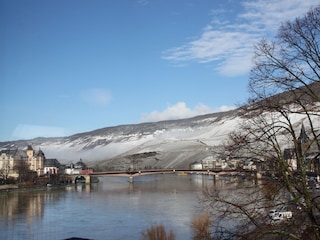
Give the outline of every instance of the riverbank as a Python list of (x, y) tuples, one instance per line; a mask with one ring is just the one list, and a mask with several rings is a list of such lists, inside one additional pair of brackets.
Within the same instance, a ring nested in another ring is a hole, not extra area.
[(7, 184), (3, 185), (0, 185), (0, 193), (3, 192), (23, 191), (42, 190), (46, 190), (48, 189), (64, 187), (68, 185), (75, 185), (73, 184), (69, 184), (51, 185), (36, 185), (18, 184)]
[(0, 185), (0, 191), (7, 191), (17, 189), (19, 189), (19, 186), (16, 184), (7, 184), (3, 185)]

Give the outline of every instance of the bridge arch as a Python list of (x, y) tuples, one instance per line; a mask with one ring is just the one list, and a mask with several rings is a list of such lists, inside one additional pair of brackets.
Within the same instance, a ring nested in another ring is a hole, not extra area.
[(77, 176), (75, 178), (75, 183), (85, 183), (86, 181), (85, 177), (81, 175)]
[(90, 175), (86, 175), (82, 174), (83, 175), (75, 175), (73, 178), (73, 183), (84, 183), (89, 184), (91, 183), (91, 179)]

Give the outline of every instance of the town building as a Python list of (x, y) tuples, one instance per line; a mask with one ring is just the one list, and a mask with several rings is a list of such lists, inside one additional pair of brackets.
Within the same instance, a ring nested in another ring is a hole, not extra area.
[(56, 159), (54, 160), (50, 159), (46, 159), (44, 152), (40, 149), (36, 151), (30, 144), (26, 149), (27, 150), (11, 149), (0, 150), (0, 179), (5, 180), (11, 178), (16, 179), (24, 177), (37, 176), (41, 176), (48, 172), (51, 174), (57, 173), (59, 168), (59, 163)]
[(72, 163), (68, 164), (65, 168), (64, 173), (70, 175), (77, 174), (81, 174), (83, 170), (85, 170), (87, 167), (85, 163), (83, 163), (82, 159), (79, 159), (81, 160), (74, 164), (75, 163)]
[(19, 167), (22, 167), (23, 164), (27, 158), (26, 152), (21, 150), (15, 149), (7, 149), (5, 150), (1, 150), (0, 153), (0, 177), (2, 180), (6, 180), (9, 178), (15, 178), (15, 179), (19, 177)]
[(203, 169), (207, 169), (220, 170), (228, 169), (229, 168), (227, 163), (226, 160), (218, 158), (216, 158), (213, 156), (208, 156), (201, 161)]
[[(299, 137), (298, 136), (297, 143), (297, 148), (288, 148), (284, 149), (283, 155), (289, 166), (293, 171), (299, 170), (301, 167), (305, 167), (307, 172), (312, 172), (318, 175), (320, 172), (320, 152), (316, 143), (316, 141), (312, 141), (309, 137), (305, 129), (305, 128), (304, 124), (302, 124)], [(303, 161), (298, 161), (299, 157)], [(304, 165), (300, 167), (300, 162)]]
[(37, 151), (34, 150), (30, 144), (27, 148), (26, 152), (27, 156), (27, 163), (29, 167), (29, 170), (36, 172), (38, 177), (39, 176), (44, 175), (44, 164), (45, 156), (42, 150), (40, 149)]
[(49, 175), (58, 174), (59, 173), (61, 169), (61, 165), (57, 159), (46, 159), (45, 157), (44, 162), (44, 173), (45, 175)]
[(202, 163), (200, 162), (194, 162), (190, 164), (190, 169), (193, 170), (202, 170), (203, 168), (202, 167)]
[(202, 169), (215, 169), (216, 167), (216, 158), (215, 158), (212, 156), (207, 156), (207, 157), (201, 160), (202, 165)]

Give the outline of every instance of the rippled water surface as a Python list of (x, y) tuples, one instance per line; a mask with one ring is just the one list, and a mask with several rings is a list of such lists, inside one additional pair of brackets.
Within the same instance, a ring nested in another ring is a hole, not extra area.
[(134, 183), (129, 183), (127, 178), (117, 177), (101, 177), (99, 183), (90, 185), (74, 185), (61, 188), (51, 188), (39, 190), (0, 193), (1, 210), (0, 231), (0, 239), (64, 239), (74, 237), (94, 239), (141, 239), (141, 231), (153, 225), (162, 224), (169, 230), (174, 230), (177, 239), (191, 239), (190, 225), (192, 217), (202, 210), (199, 200), (203, 186), (212, 185), (213, 181), (209, 176), (195, 175), (181, 176), (170, 174), (135, 177)]

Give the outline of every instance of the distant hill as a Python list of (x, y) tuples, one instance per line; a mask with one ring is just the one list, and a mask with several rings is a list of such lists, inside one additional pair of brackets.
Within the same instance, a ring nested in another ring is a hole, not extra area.
[[(85, 163), (114, 169), (127, 168), (133, 160), (142, 167), (182, 168), (189, 167), (189, 164), (196, 161), (200, 161), (206, 157), (214, 155), (223, 143), (227, 141), (229, 133), (239, 128), (239, 124), (244, 120), (240, 116), (240, 110), (236, 109), (231, 111), (208, 114), (186, 119), (155, 122), (107, 127), (88, 132), (80, 133), (67, 137), (45, 138), (39, 138), (6, 142), (0, 142), (0, 148), (18, 148), (22, 149), (31, 144), (34, 149), (40, 148), (45, 154), (47, 158), (56, 158), (63, 163), (76, 162), (81, 158)], [(284, 93), (273, 97), (276, 99), (282, 99), (285, 104), (285, 99), (290, 98), (290, 93)], [(299, 129), (304, 118), (295, 118), (295, 126)], [(320, 94), (320, 83), (314, 85)]]
[[(41, 148), (47, 157), (52, 158), (57, 158), (62, 162), (78, 161), (81, 157), (86, 162), (91, 162), (99, 160), (115, 159), (124, 157), (128, 155), (137, 154), (147, 152), (157, 152), (157, 159), (161, 159), (160, 155), (166, 158), (167, 165), (180, 160), (186, 158), (186, 155), (194, 155), (198, 152), (204, 155), (203, 151), (212, 146), (220, 145), (226, 138), (229, 132), (236, 127), (238, 118), (237, 109), (232, 111), (208, 114), (187, 119), (145, 123), (129, 125), (123, 125), (103, 128), (88, 132), (76, 134), (68, 137), (44, 138), (39, 138), (6, 142), (0, 142), (0, 148), (26, 148), (28, 144), (32, 145), (34, 149)], [(190, 159), (190, 161), (194, 161), (198, 159)]]

